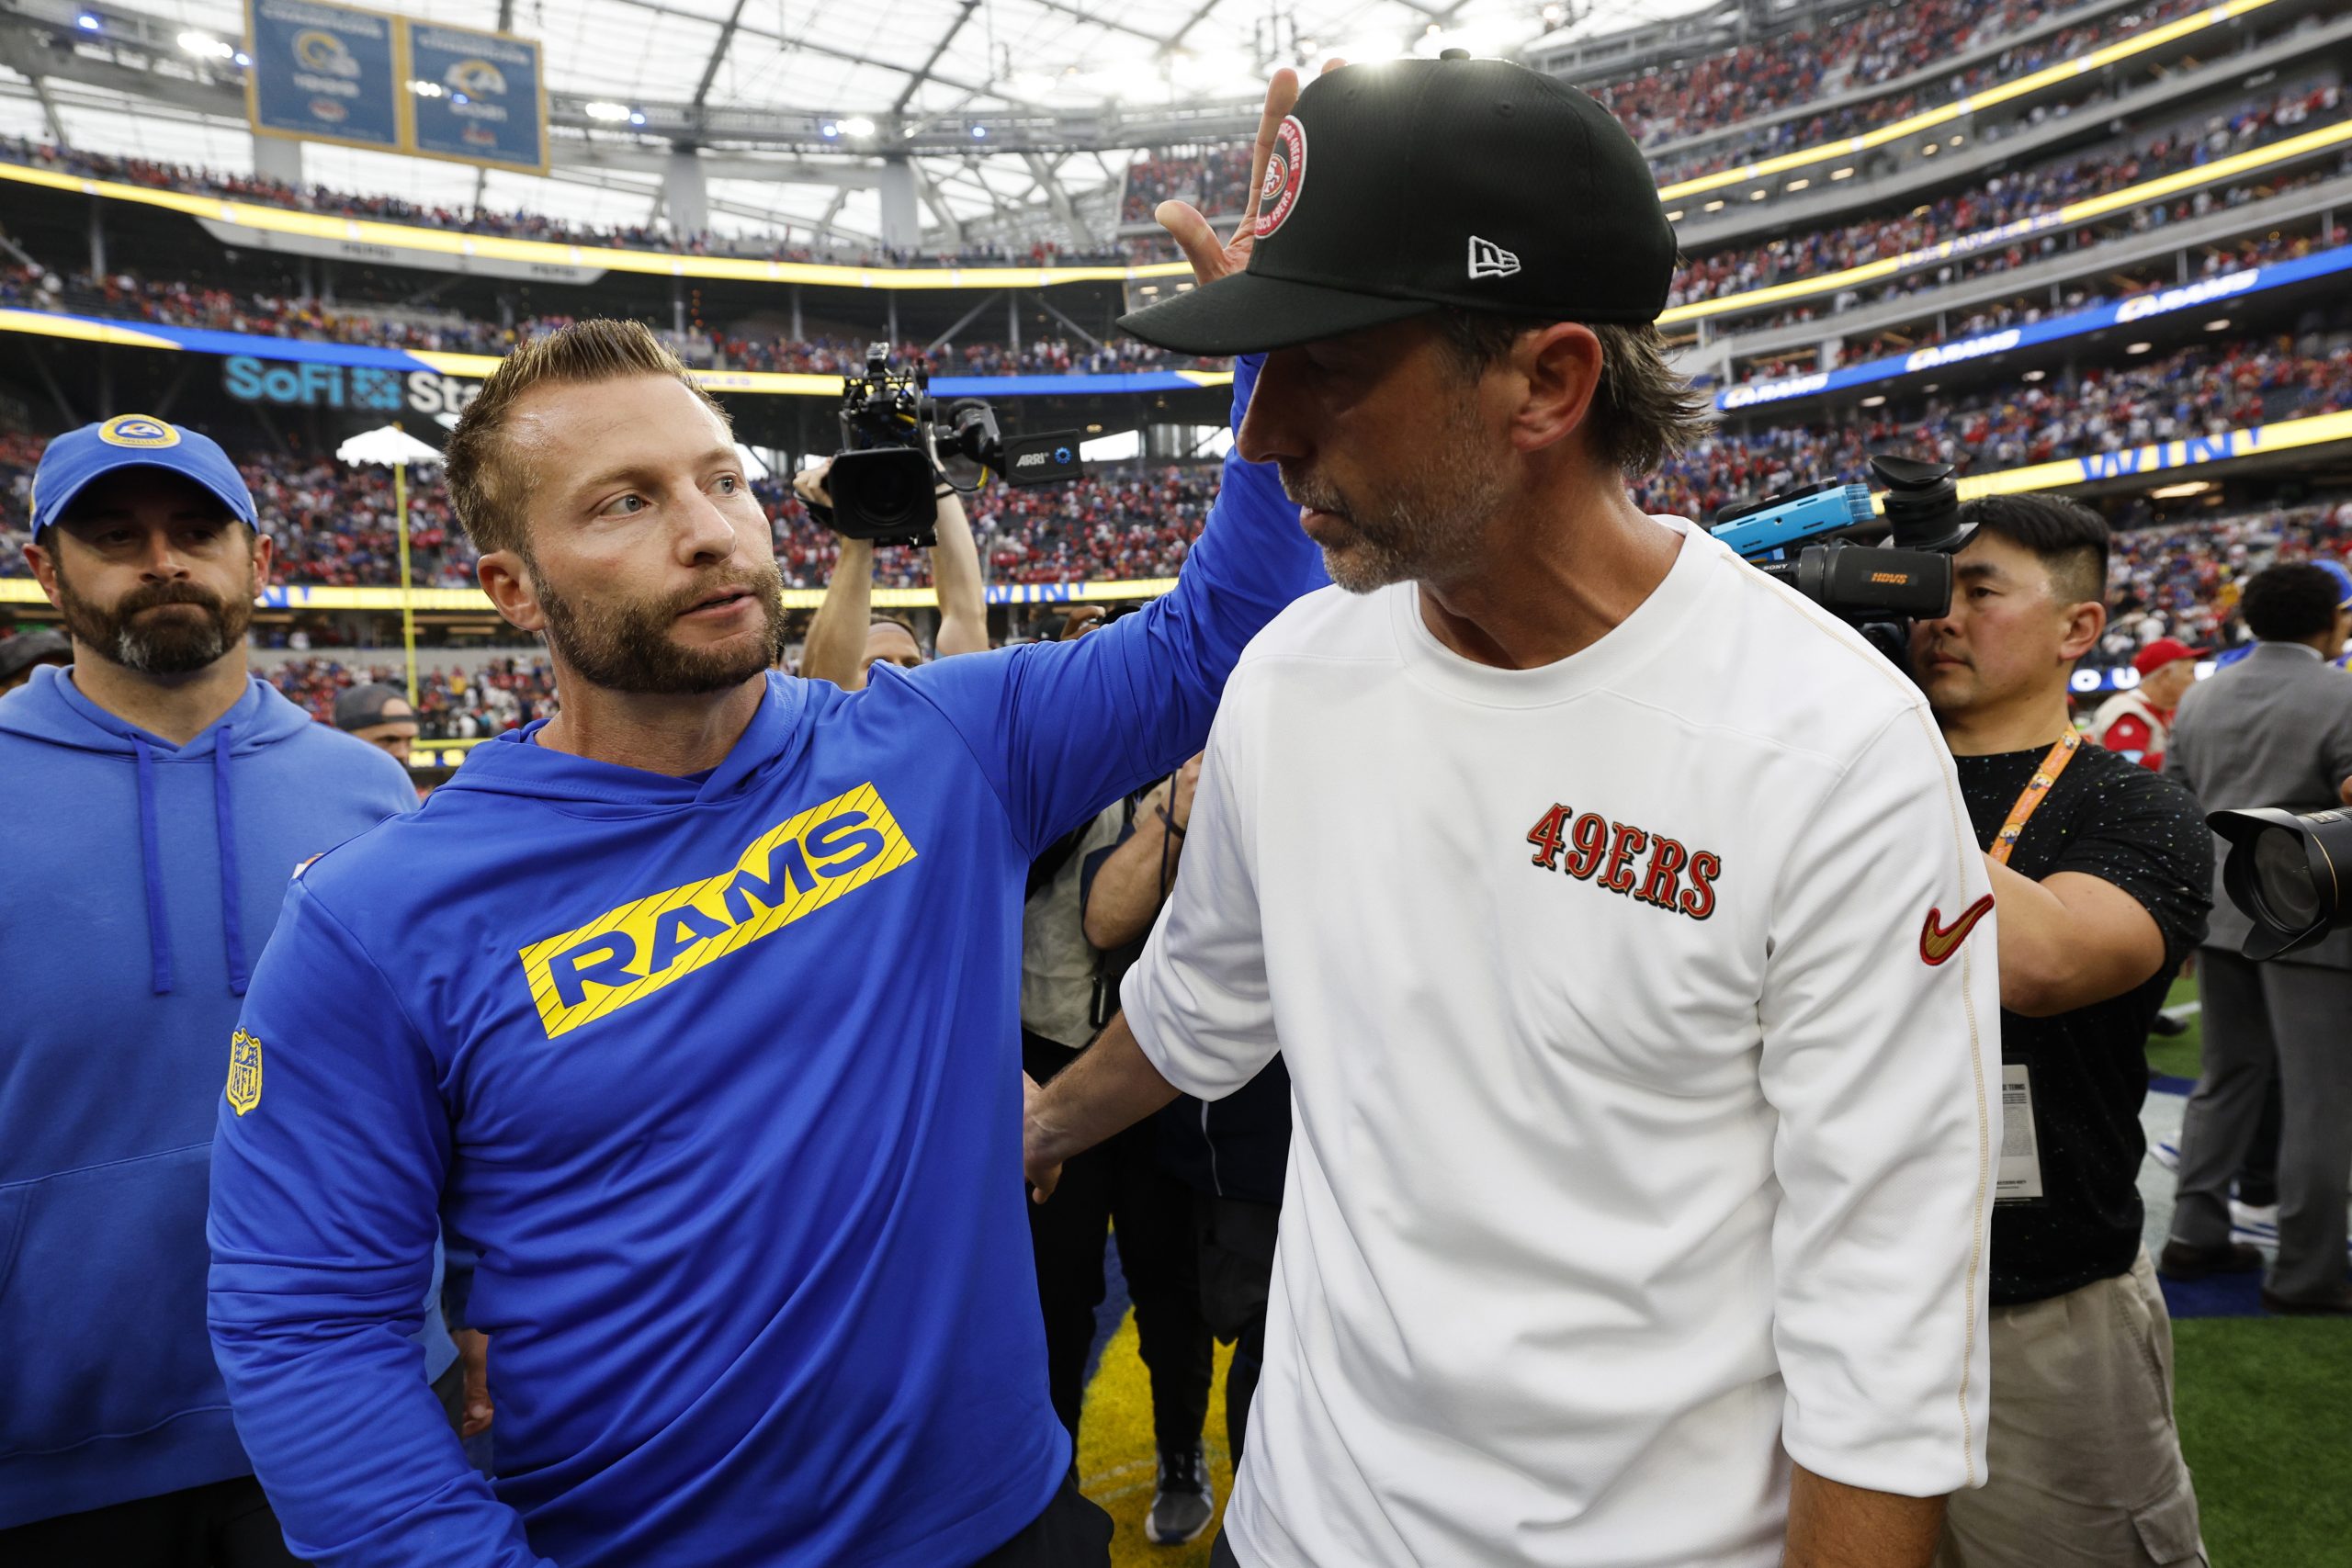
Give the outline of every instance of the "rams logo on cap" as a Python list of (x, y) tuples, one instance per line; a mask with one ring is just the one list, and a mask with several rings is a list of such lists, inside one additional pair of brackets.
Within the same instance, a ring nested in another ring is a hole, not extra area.
[(1270, 157), (1259, 195), (1259, 214), (1253, 226), (1256, 238), (1269, 237), (1280, 228), (1295, 208), (1302, 191), (1307, 155), (1306, 138), (1303, 124), (1295, 116), (1284, 118), (1277, 130), (1277, 147)]
[(127, 414), (107, 421), (97, 431), (99, 438), (109, 445), (133, 448), (160, 448), (176, 446), (181, 440), (180, 433), (166, 422), (142, 414)]

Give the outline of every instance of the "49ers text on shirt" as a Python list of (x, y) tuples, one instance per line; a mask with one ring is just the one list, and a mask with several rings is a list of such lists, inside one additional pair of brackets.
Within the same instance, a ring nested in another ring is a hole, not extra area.
[(1703, 922), (1715, 909), (1714, 880), (1723, 873), (1720, 857), (1711, 851), (1692, 851), (1675, 839), (1589, 811), (1579, 813), (1555, 803), (1543, 814), (1526, 838), (1537, 849), (1531, 864), (1594, 884), (1613, 892)]

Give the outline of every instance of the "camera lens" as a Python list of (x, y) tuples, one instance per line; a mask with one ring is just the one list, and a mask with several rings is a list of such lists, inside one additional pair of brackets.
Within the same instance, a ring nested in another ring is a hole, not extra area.
[(2320, 899), (2301, 836), (2275, 826), (2258, 834), (2254, 844), (2254, 877), (2261, 899), (2279, 924), (2291, 928), (2307, 927), (2320, 919)]

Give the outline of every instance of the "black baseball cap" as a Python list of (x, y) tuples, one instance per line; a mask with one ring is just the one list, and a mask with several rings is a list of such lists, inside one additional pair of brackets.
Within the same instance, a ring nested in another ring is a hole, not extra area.
[(1677, 248), (1646, 161), (1624, 129), (1593, 98), (1556, 79), (1504, 60), (1444, 57), (1346, 65), (1306, 85), (1282, 128), (1261, 185), (1254, 246), (1246, 270), (1119, 318), (1133, 336), (1178, 352), (1218, 355), (1285, 347), (1421, 315), (1440, 307), (1589, 322), (1649, 323), (1666, 306)]
[(388, 684), (373, 683), (351, 686), (337, 696), (334, 709), (335, 727), (351, 733), (383, 723), (415, 722), (419, 716), (401, 691)]

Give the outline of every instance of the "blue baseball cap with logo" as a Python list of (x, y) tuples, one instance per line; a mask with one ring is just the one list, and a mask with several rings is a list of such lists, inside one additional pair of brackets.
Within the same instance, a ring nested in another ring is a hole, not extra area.
[(2312, 562), (2335, 580), (2339, 592), (2338, 607), (2352, 606), (2352, 570), (2340, 560), (2324, 558), (2314, 558)]
[(137, 467), (156, 468), (181, 475), (204, 487), (249, 526), (258, 527), (256, 506), (238, 469), (219, 445), (206, 435), (145, 414), (124, 414), (62, 434), (49, 443), (36, 469), (31, 498), (31, 529), (34, 539), (62, 516), (76, 496), (94, 480), (118, 470)]

